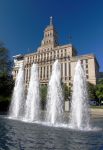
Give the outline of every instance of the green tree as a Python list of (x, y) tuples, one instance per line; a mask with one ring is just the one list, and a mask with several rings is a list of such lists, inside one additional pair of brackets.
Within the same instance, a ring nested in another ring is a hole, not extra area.
[(88, 82), (88, 91), (89, 99), (93, 100), (96, 99), (97, 99), (96, 92), (96, 86)]
[(10, 62), (8, 50), (9, 49), (5, 48), (4, 44), (0, 42), (0, 110), (6, 110), (8, 105), (9, 105), (9, 103), (11, 96), (14, 83), (13, 82), (12, 76), (10, 70), (11, 72), (12, 65), (11, 60)]
[(65, 84), (63, 84), (63, 91), (64, 99), (65, 101), (70, 100), (71, 94), (71, 88), (70, 88)]
[(45, 109), (47, 96), (47, 86), (46, 85), (42, 85), (40, 86), (40, 90), (41, 102), (41, 106), (43, 110)]
[(97, 85), (96, 86), (96, 95), (98, 98), (99, 105), (101, 102), (102, 99), (103, 101), (103, 79), (102, 79), (100, 80), (99, 80)]
[(4, 44), (0, 42), (0, 76), (3, 76), (8, 74), (8, 49), (4, 47)]

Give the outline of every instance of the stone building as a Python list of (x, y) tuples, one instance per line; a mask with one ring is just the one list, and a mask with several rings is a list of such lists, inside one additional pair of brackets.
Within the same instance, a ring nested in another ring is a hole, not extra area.
[(39, 75), (40, 83), (43, 84), (47, 85), (50, 78), (52, 69), (52, 65), (57, 58), (61, 64), (61, 70), (62, 82), (66, 84), (69, 88), (72, 84), (73, 79), (74, 75), (74, 72), (75, 66), (78, 60), (80, 60), (84, 67), (86, 72), (87, 80), (88, 81), (93, 84), (96, 84), (98, 76), (99, 70), (99, 66), (95, 56), (92, 54), (79, 55), (77, 54), (77, 50), (74, 48), (72, 44), (60, 45), (58, 39), (58, 35), (52, 21), (52, 17), (50, 17), (50, 24), (45, 28), (44, 33), (43, 39), (41, 42), (40, 48), (39, 46), (36, 51), (36, 52), (23, 55), (18, 55), (14, 56), (14, 60), (13, 77), (15, 79), (18, 72), (19, 65), (22, 63), (24, 64), (25, 72), (25, 84), (27, 89), (30, 78), (30, 72), (31, 66), (33, 63), (37, 63), (39, 67)]

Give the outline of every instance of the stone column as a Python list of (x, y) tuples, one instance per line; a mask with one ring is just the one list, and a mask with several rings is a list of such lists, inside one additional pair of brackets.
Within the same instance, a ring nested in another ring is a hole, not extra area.
[(28, 79), (30, 82), (30, 67), (29, 65), (28, 72)]
[(25, 66), (25, 83), (27, 79), (27, 68)]
[(47, 66), (45, 66), (45, 79), (47, 79)]
[(27, 67), (27, 82), (28, 80), (28, 72), (29, 72)]
[(44, 65), (42, 68), (42, 81), (44, 78)]
[(63, 80), (65, 76), (65, 63), (63, 61)]
[(69, 81), (69, 63), (68, 65), (69, 62), (67, 60), (67, 78)]
[(48, 70), (48, 79), (50, 79), (50, 65), (49, 63)]
[(39, 81), (40, 79), (40, 75), (41, 71), (40, 73), (41, 69), (40, 71), (41, 67), (39, 65), (38, 69), (39, 73)]

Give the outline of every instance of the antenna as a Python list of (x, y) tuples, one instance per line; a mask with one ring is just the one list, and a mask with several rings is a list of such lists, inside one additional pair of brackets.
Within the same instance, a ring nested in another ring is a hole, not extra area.
[(50, 20), (50, 26), (53, 25), (53, 17), (51, 15)]

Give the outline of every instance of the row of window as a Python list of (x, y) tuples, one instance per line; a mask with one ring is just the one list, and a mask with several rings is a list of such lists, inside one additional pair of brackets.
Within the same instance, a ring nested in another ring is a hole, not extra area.
[(43, 44), (50, 44), (51, 42), (51, 40), (47, 40), (46, 42), (45, 40)]
[(81, 62), (85, 70), (87, 80), (88, 78), (89, 80), (89, 76), (88, 73), (89, 75), (88, 68), (88, 59), (83, 59), (85, 60), (81, 60)]
[[(43, 78), (47, 78), (51, 75), (52, 69), (52, 65), (48, 66), (39, 67), (39, 77), (43, 79)], [(70, 67), (70, 64), (68, 64), (68, 66), (67, 65), (67, 63), (61, 63), (61, 75), (62, 77), (65, 76), (63, 77), (67, 76), (71, 76)], [(25, 71), (26, 75), (26, 78), (30, 78), (30, 67), (29, 69), (25, 69), (26, 73)], [(69, 72), (68, 73), (70, 74), (67, 74), (67, 69), (68, 69)], [(70, 68), (68, 68), (66, 67), (69, 67)], [(70, 78), (69, 77), (69, 79), (70, 79)]]
[(40, 54), (29, 57), (24, 58), (29, 62), (33, 61), (33, 60), (37, 61), (36, 60), (42, 61), (41, 60), (53, 58), (59, 57), (57, 58), (62, 57), (66, 57), (67, 55), (67, 53), (66, 48), (63, 54), (63, 50), (59, 51), (61, 50), (55, 51), (54, 51), (47, 53)]
[[(49, 69), (49, 66), (39, 67), (40, 78), (46, 78), (44, 77), (48, 78), (49, 74), (49, 71), (51, 75), (52, 70), (52, 66), (51, 64)], [(65, 77), (69, 76), (70, 78), (71, 74), (71, 68), (70, 70), (71, 66), (70, 68), (70, 63), (68, 63), (68, 66), (67, 65), (67, 63), (61, 63), (61, 76), (65, 76)], [(26, 78), (30, 77), (30, 67), (29, 69), (25, 69), (26, 71)], [(88, 64), (86, 64), (85, 71), (86, 71), (86, 75), (87, 79), (89, 78), (88, 73)], [(18, 72), (18, 70), (15, 70), (14, 76), (16, 76)], [(67, 74), (67, 67), (68, 67), (68, 73), (70, 74)]]
[(53, 33), (49, 32), (51, 33), (45, 33), (45, 37), (53, 36)]

